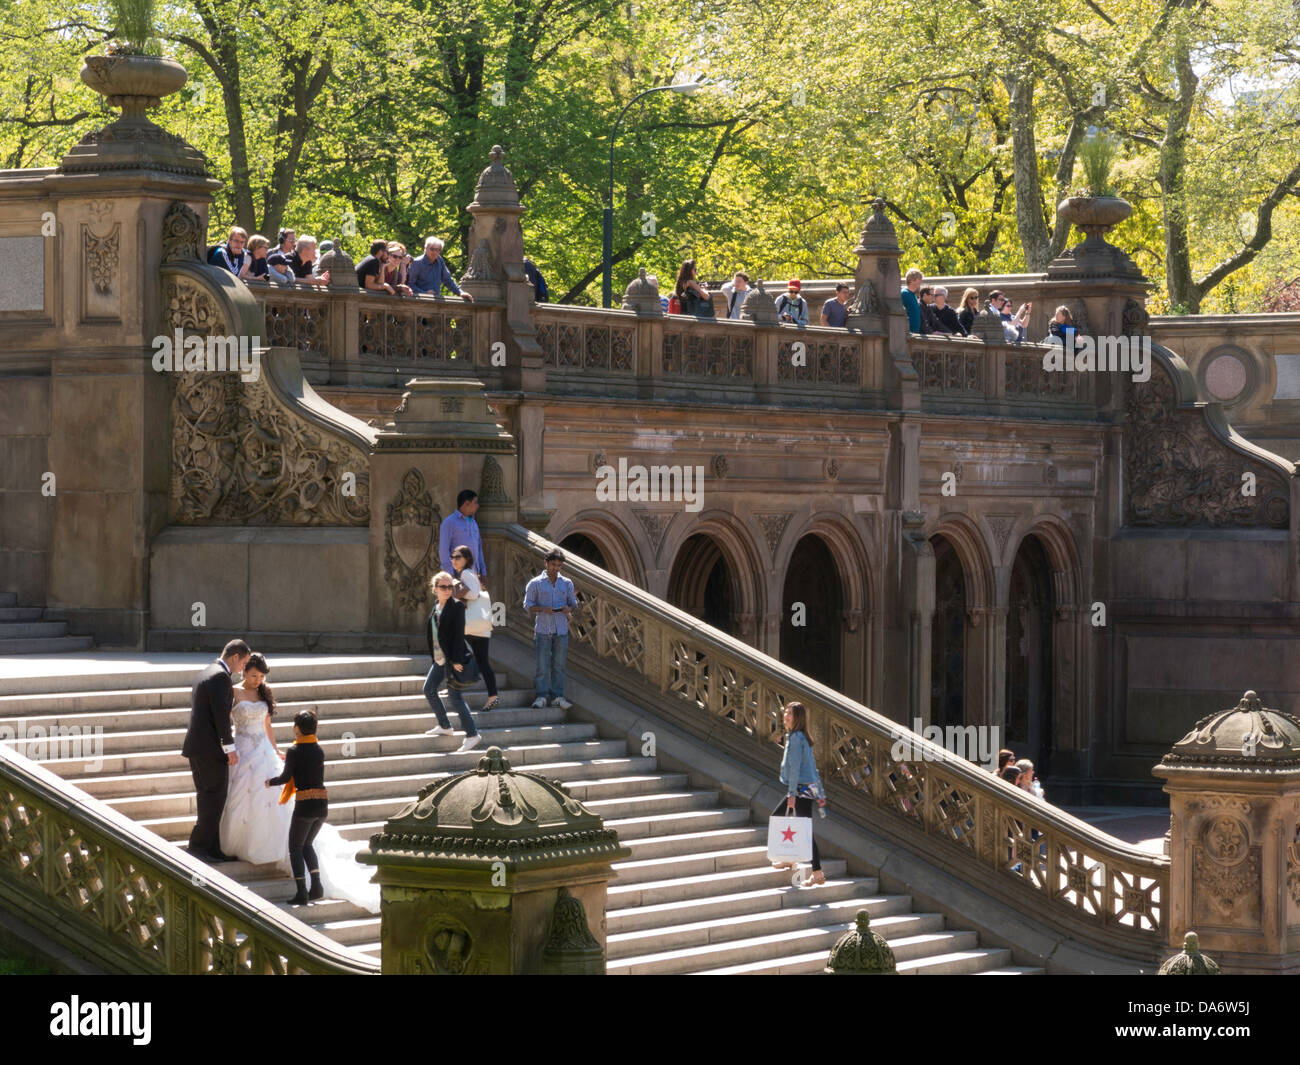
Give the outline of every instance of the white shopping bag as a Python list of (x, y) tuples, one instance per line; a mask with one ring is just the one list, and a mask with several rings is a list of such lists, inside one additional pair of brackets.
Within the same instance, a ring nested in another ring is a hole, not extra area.
[(769, 821), (767, 850), (769, 860), (807, 862), (812, 859), (812, 818), (788, 816), (772, 816)]

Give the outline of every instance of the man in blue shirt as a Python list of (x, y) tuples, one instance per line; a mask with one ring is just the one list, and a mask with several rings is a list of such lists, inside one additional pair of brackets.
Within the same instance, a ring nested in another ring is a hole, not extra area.
[(547, 554), (545, 572), (532, 579), (527, 585), (523, 605), (534, 618), (534, 643), (536, 660), (534, 708), (545, 708), (549, 697), (553, 705), (568, 710), (572, 705), (564, 696), (565, 672), (568, 636), (568, 615), (578, 606), (573, 582), (559, 573), (565, 557), (557, 548)]
[(924, 274), (918, 269), (912, 268), (907, 271), (904, 280), (906, 285), (900, 291), (900, 298), (907, 313), (909, 325), (909, 332), (918, 334), (922, 332), (922, 317), (918, 294)]
[(834, 297), (825, 301), (821, 309), (820, 320), (820, 325), (838, 328), (846, 327), (848, 315), (847, 307), (850, 291), (849, 285), (840, 282), (836, 287)]
[(453, 278), (450, 271), (442, 257), (444, 242), (435, 236), (431, 236), (426, 239), (424, 246), (424, 254), (412, 261), (407, 274), (407, 284), (416, 295), (431, 295), (441, 298), (441, 289), (445, 285), (451, 293), (459, 296), (467, 302), (474, 302), (471, 294), (461, 292)]
[(457, 547), (466, 546), (471, 549), (474, 559), (473, 569), (480, 578), (486, 577), (483, 550), (480, 531), (474, 516), (479, 508), (477, 493), (470, 489), (464, 489), (457, 496), (457, 510), (448, 515), (441, 524), (439, 534), (439, 551), (442, 570), (449, 573), (455, 572), (451, 560), (451, 552)]

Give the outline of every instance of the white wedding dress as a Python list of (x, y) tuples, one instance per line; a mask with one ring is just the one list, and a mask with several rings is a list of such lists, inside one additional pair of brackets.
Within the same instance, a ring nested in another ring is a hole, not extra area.
[[(233, 706), (231, 718), (238, 763), (230, 770), (227, 798), (220, 825), (220, 847), (225, 854), (256, 864), (275, 864), (282, 872), (289, 873), (288, 840), (294, 802), (279, 805), (280, 787), (266, 787), (265, 781), (283, 772), (283, 762), (264, 731), (268, 704), (262, 701), (242, 701)], [(326, 822), (312, 843), (320, 863), (321, 880), (326, 898), (347, 900), (375, 914), (380, 910), (380, 887), (369, 882), (374, 869), (356, 862), (356, 854), (366, 843), (344, 840), (338, 831)]]

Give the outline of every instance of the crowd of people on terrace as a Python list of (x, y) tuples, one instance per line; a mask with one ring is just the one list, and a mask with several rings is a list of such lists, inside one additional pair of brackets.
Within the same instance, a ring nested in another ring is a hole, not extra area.
[[(260, 281), (285, 286), (330, 286), (330, 269), (322, 269), (322, 260), (335, 246), (331, 240), (319, 241), (309, 233), (298, 236), (293, 229), (280, 229), (273, 251), (270, 239), (258, 233), (250, 237), (242, 227), (232, 227), (225, 241), (211, 249), (209, 264), (225, 269), (243, 281)], [(370, 242), (369, 253), (354, 266), (359, 289), (402, 296), (425, 295), (441, 298), (443, 289), (467, 302), (473, 302), (472, 294), (460, 290), (443, 256), (444, 240), (431, 235), (424, 242), (423, 254), (413, 258), (401, 242), (378, 239)], [(534, 289), (534, 299), (545, 302), (549, 295), (544, 278), (533, 262), (524, 258), (525, 274)]]
[[(916, 335), (973, 336), (976, 316), (986, 311), (998, 315), (1007, 343), (1022, 343), (1027, 339), (1026, 331), (1033, 304), (1029, 300), (1012, 313), (1012, 300), (1000, 290), (994, 288), (982, 302), (977, 288), (966, 287), (955, 307), (949, 300), (946, 286), (924, 284), (924, 274), (917, 268), (908, 269), (899, 295), (909, 320), (909, 331)], [(705, 318), (717, 317), (713, 298), (696, 274), (696, 263), (689, 259), (682, 262), (671, 299), (666, 300), (665, 311)], [(803, 327), (810, 324), (809, 302), (802, 294), (803, 282), (793, 277), (775, 302), (779, 321)], [(846, 328), (850, 312), (851, 285), (841, 281), (835, 285), (834, 295), (822, 303), (817, 324), (825, 327)], [(721, 286), (726, 318), (738, 321), (751, 288), (750, 275), (741, 269)], [(1066, 345), (1078, 332), (1070, 308), (1058, 305), (1043, 342)]]

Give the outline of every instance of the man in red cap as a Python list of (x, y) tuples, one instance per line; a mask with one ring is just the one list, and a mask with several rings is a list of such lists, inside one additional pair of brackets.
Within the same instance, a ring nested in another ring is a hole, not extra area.
[(801, 295), (801, 281), (795, 277), (789, 281), (787, 291), (776, 300), (776, 310), (780, 321), (793, 323), (799, 326), (806, 327), (808, 323), (808, 306), (806, 301)]

